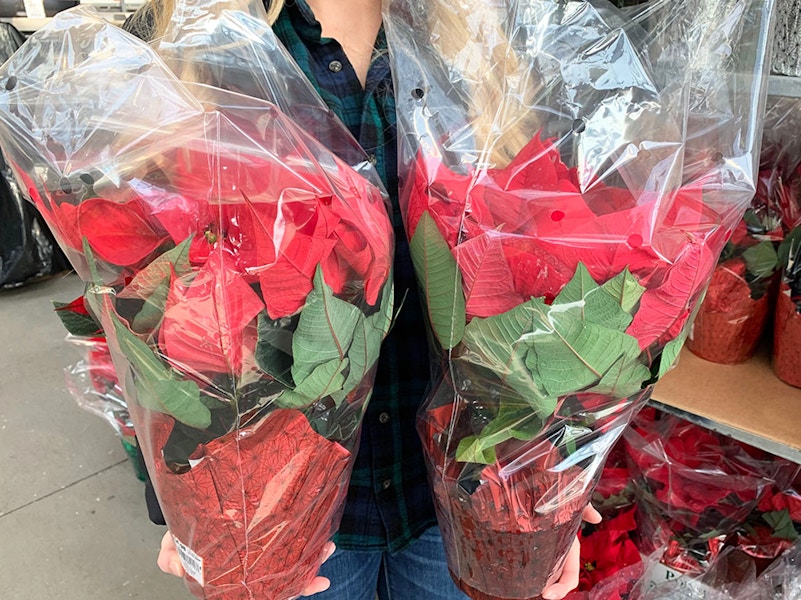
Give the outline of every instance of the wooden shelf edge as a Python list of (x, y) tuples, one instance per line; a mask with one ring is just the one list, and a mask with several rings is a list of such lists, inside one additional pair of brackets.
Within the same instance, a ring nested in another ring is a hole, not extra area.
[(739, 365), (720, 365), (703, 360), (685, 349), (681, 353), (677, 366), (656, 385), (652, 395), (652, 405), (702, 426), (787, 459), (801, 464), (801, 390), (783, 383), (772, 373), (768, 348), (763, 348), (752, 359)]

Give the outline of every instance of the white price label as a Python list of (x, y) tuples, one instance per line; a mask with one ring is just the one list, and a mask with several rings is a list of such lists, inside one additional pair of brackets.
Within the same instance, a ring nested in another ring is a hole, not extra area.
[(650, 590), (668, 582), (673, 582), (672, 585), (692, 593), (691, 598), (700, 600), (718, 597), (714, 589), (694, 579), (692, 575), (684, 574), (661, 563), (651, 564), (647, 574), (647, 589)]
[(173, 537), (180, 560), (187, 574), (198, 582), (202, 587), (204, 584), (203, 563), (203, 559), (190, 548), (184, 544), (174, 536)]

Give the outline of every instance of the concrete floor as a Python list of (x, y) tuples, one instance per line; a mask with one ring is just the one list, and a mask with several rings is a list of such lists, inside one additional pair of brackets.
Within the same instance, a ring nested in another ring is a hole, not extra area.
[(51, 308), (50, 300), (71, 301), (84, 287), (75, 275), (62, 275), (15, 290), (0, 290), (0, 500), (0, 600), (120, 600), (134, 598), (149, 600), (179, 600), (193, 598), (180, 580), (161, 573), (154, 562), (164, 529), (148, 522), (142, 487), (113, 429), (100, 418), (79, 408), (65, 388), (63, 368), (81, 358), (77, 349), (64, 340), (65, 331)]

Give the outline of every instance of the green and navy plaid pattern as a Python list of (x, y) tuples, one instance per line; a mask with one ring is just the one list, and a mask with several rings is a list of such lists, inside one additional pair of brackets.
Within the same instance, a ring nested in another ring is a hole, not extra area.
[(406, 547), (436, 521), (420, 442), (415, 429), (416, 413), (426, 393), (430, 376), (425, 328), (411, 259), (398, 203), (397, 149), (394, 94), (383, 29), (376, 42), (376, 51), (363, 89), (340, 44), (333, 39), (321, 37), (321, 28), (304, 0), (296, 0), (284, 7), (273, 29), (325, 101), (349, 129), (373, 161), (391, 197), (396, 242), (394, 267), (396, 307), (406, 296), (396, 322), (382, 347), (373, 394), (364, 420), (359, 453), (356, 459), (341, 526), (334, 541), (342, 548), (398, 551)]

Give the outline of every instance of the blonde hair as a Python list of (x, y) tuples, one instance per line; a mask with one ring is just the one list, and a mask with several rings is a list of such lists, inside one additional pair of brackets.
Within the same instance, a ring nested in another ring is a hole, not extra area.
[(499, 3), (486, 0), (433, 0), (425, 5), (425, 19), (431, 44), (448, 64), (452, 77), (458, 77), (464, 95), (469, 101), (468, 108), (475, 148), (480, 152), (479, 162), (485, 166), (505, 167), (529, 141), (540, 125), (537, 114), (531, 109), (542, 86), (533, 69), (520, 56), (510, 39), (514, 34), (515, 25), (503, 2)]
[[(520, 59), (510, 40), (509, 23), (504, 20), (508, 13), (486, 0), (434, 0), (426, 4), (426, 20), (430, 33), (431, 43), (445, 59), (453, 61), (452, 67), (465, 87), (465, 95), (470, 98), (469, 112), (471, 117), (476, 148), (482, 153), (481, 162), (498, 167), (506, 166), (530, 139), (539, 126), (536, 116), (530, 108), (537, 93), (542, 87), (539, 80), (533, 80), (534, 71)], [(190, 0), (151, 0), (132, 17), (140, 25), (140, 30), (151, 30), (151, 40), (163, 36), (169, 27), (177, 2)], [(267, 10), (267, 22), (274, 23), (287, 0), (270, 0)]]

